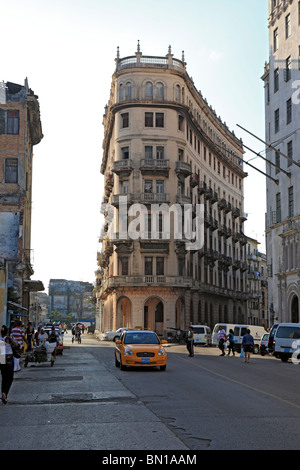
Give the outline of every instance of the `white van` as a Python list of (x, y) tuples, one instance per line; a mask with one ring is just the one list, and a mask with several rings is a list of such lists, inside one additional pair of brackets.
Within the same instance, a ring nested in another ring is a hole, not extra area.
[(254, 342), (254, 347), (253, 351), (256, 355), (259, 352), (260, 340), (263, 335), (267, 331), (263, 327), (254, 325), (225, 324), (219, 323), (215, 325), (213, 331), (212, 340), (212, 344), (217, 345), (219, 341), (218, 336), (219, 330), (221, 326), (225, 330), (227, 337), (229, 334), (229, 330), (232, 329), (234, 333), (234, 342), (236, 346), (237, 351), (241, 350), (241, 345), (243, 337), (246, 333), (248, 328), (250, 330), (250, 334), (253, 336)]
[(296, 351), (299, 351), (300, 345), (300, 323), (280, 323), (277, 328), (274, 337), (274, 356), (281, 359), (283, 362), (287, 362), (289, 358), (291, 358)]
[(191, 325), (192, 330), (193, 328), (194, 336), (194, 345), (200, 345), (211, 346), (211, 332), (210, 328), (206, 325)]

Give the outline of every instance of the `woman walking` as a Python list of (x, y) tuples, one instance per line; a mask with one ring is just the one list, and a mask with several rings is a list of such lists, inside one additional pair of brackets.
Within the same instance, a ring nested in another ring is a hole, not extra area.
[(7, 397), (13, 381), (14, 373), (14, 358), (13, 353), (12, 346), (17, 347), (17, 343), (8, 335), (8, 329), (4, 324), (1, 329), (1, 339), (0, 337), (1, 350), (4, 350), (4, 354), (1, 357), (1, 361), (0, 366), (2, 378), (1, 390), (2, 394), (2, 400), (3, 404), (7, 404), (8, 400)]

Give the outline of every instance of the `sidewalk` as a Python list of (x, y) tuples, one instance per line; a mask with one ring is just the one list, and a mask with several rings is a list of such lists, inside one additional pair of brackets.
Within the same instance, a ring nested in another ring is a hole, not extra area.
[(11, 450), (15, 449), (38, 450), (50, 449), (57, 450), (81, 449), (108, 450), (187, 450), (183, 443), (152, 413), (106, 368), (105, 364), (95, 358), (91, 352), (91, 348), (101, 347), (101, 343), (91, 335), (84, 335), (84, 340), (81, 345), (71, 345), (71, 334), (64, 337), (64, 351), (62, 356), (58, 355), (52, 368), (49, 363), (31, 364), (16, 373), (12, 387), (8, 397), (9, 401), (7, 405), (0, 404), (0, 419), (1, 423), (0, 450)]

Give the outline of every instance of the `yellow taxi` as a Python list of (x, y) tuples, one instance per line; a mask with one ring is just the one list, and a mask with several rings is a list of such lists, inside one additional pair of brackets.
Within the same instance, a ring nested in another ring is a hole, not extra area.
[(123, 331), (121, 338), (115, 342), (115, 365), (123, 370), (127, 367), (132, 367), (136, 366), (143, 367), (153, 367), (158, 366), (162, 370), (166, 370), (167, 358), (167, 354), (163, 346), (168, 341), (160, 340), (156, 333), (150, 330), (131, 330)]

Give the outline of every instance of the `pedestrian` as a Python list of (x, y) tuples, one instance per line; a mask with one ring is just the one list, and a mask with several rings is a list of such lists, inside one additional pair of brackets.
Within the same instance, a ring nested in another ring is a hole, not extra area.
[(187, 337), (187, 348), (189, 352), (189, 357), (194, 357), (194, 333), (192, 327), (190, 327), (189, 330)]
[(42, 346), (46, 347), (45, 343), (46, 343), (47, 340), (48, 342), (48, 335), (45, 331), (43, 327), (42, 326), (39, 334), (38, 337), (38, 344)]
[(229, 332), (228, 338), (229, 342), (228, 353), (227, 355), (229, 356), (230, 355), (230, 351), (232, 351), (233, 356), (235, 356), (234, 345), (234, 333), (232, 329), (230, 329)]
[(219, 332), (218, 336), (219, 338), (219, 342), (218, 346), (221, 351), (221, 355), (219, 356), (225, 356), (225, 349), (226, 333), (223, 327), (221, 325), (219, 328)]
[(41, 331), (41, 327), (39, 325), (38, 328), (34, 335), (34, 340), (36, 345), (38, 346), (38, 337)]
[(243, 336), (242, 345), (245, 355), (245, 357), (244, 361), (248, 363), (250, 362), (250, 353), (252, 352), (254, 344), (254, 340), (252, 335), (250, 333), (250, 329), (247, 329), (247, 333)]
[(3, 325), (1, 329), (1, 335), (0, 340), (1, 350), (4, 350), (0, 357), (0, 365), (2, 380), (1, 386), (2, 400), (3, 404), (7, 404), (8, 400), (8, 394), (10, 389), (13, 382), (14, 372), (14, 358), (13, 353), (12, 346), (17, 347), (18, 343), (11, 337), (9, 335), (8, 329), (6, 325)]
[[(13, 339), (17, 342), (19, 349), (20, 354), (22, 353), (23, 347), (23, 342), (26, 342), (25, 335), (25, 334), (22, 328), (22, 324), (21, 321), (17, 321), (16, 325), (11, 331), (11, 335)], [(20, 358), (18, 358), (14, 357), (14, 372), (20, 371), (21, 370), (20, 363)]]
[(27, 352), (32, 350), (33, 341), (34, 337), (34, 328), (33, 328), (31, 323), (29, 322), (28, 326), (26, 330), (26, 334), (27, 348)]
[(55, 343), (56, 343), (55, 347), (51, 354), (54, 359), (56, 358), (56, 347), (58, 343), (59, 336), (57, 332), (56, 334), (55, 328), (56, 327), (52, 326), (51, 332), (49, 336), (48, 337), (48, 342), (52, 344)]

